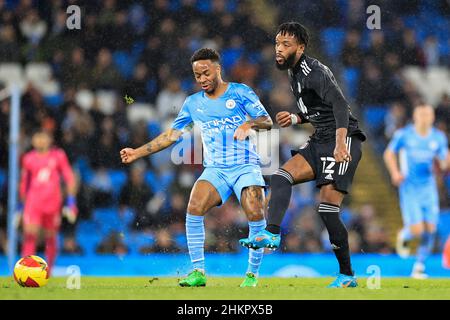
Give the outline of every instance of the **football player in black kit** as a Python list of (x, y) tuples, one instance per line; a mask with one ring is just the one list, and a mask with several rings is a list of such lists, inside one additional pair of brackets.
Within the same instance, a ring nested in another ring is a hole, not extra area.
[(296, 22), (288, 22), (280, 25), (277, 31), (275, 43), (277, 69), (287, 70), (292, 90), (296, 100), (299, 112), (295, 114), (285, 111), (279, 112), (276, 116), (276, 121), (282, 127), (310, 122), (316, 130), (309, 141), (298, 150), (292, 151), (293, 157), (273, 174), (270, 181), (271, 195), (268, 207), (268, 226), (253, 237), (240, 240), (241, 245), (254, 249), (264, 247), (275, 249), (280, 246), (280, 226), (289, 204), (293, 185), (313, 180), (320, 189), (320, 203), (317, 210), (328, 231), (332, 248), (339, 263), (340, 269), (338, 277), (329, 287), (341, 288), (358, 286), (351, 265), (347, 230), (340, 216), (340, 207), (344, 197), (348, 192), (359, 161), (362, 155), (361, 144), (366, 138), (364, 134), (358, 127), (358, 120), (351, 114), (349, 105), (329, 68), (314, 58), (307, 56), (304, 52), (308, 45), (309, 37), (306, 27)]

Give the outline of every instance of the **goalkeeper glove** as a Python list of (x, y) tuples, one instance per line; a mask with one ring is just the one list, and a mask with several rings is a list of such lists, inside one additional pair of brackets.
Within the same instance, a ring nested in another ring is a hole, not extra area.
[(76, 200), (74, 196), (68, 196), (66, 200), (65, 206), (64, 206), (63, 210), (63, 214), (71, 224), (74, 224), (76, 220), (78, 213), (78, 209), (76, 205)]

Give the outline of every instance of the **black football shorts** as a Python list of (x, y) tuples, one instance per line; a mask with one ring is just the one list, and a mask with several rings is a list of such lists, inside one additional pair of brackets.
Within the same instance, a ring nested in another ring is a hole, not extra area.
[(293, 157), (297, 153), (303, 156), (313, 169), (315, 175), (316, 185), (319, 188), (324, 185), (333, 183), (337, 191), (347, 194), (351, 186), (357, 167), (362, 155), (362, 141), (356, 136), (351, 136), (346, 138), (347, 149), (350, 149), (352, 160), (348, 162), (337, 163), (334, 158), (335, 140), (324, 143), (320, 143), (315, 140), (311, 140), (297, 150), (292, 150), (291, 153)]

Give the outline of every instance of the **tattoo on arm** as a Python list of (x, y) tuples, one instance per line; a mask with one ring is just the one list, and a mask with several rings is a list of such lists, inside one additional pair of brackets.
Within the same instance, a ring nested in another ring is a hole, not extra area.
[(145, 150), (148, 154), (148, 155), (159, 152), (160, 151), (168, 147), (177, 141), (175, 140), (177, 139), (173, 139), (171, 135), (173, 133), (165, 131), (153, 140), (146, 144), (145, 146)]

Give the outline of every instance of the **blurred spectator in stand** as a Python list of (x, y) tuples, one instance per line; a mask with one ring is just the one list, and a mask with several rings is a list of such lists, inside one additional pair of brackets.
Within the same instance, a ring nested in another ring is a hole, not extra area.
[(417, 43), (415, 31), (412, 29), (406, 29), (403, 33), (402, 43), (398, 46), (400, 50), (400, 53), (402, 57), (401, 61), (402, 61), (403, 65), (414, 65), (424, 67), (426, 62), (423, 50), (421, 48)]
[(242, 56), (234, 65), (231, 71), (231, 76), (233, 80), (238, 82), (243, 83), (251, 87), (255, 87), (256, 83), (255, 82), (258, 75), (258, 65), (249, 61), (248, 57)]
[[(385, 90), (385, 87), (380, 68), (376, 65), (372, 63), (367, 63), (364, 67), (363, 73), (358, 90), (358, 95), (357, 100), (360, 105), (381, 105), (386, 102), (384, 94)], [(368, 94), (369, 91), (372, 94)]]
[(96, 207), (100, 208), (109, 207), (113, 205), (113, 187), (110, 175), (109, 176), (107, 168), (99, 167), (94, 173), (93, 177), (91, 179), (88, 184), (92, 191), (93, 202)]
[(47, 23), (41, 19), (37, 10), (33, 9), (27, 11), (25, 16), (23, 20), (19, 24), (21, 32), (24, 38), (28, 40), (25, 50), (25, 55), (28, 61), (36, 59), (37, 55), (38, 47), (41, 41), (47, 33)]
[(0, 29), (0, 62), (9, 62), (7, 63), (15, 62), (19, 62), (21, 55), (20, 49), (18, 44), (15, 30), (12, 25), (3, 25)]
[(119, 200), (120, 210), (123, 211), (127, 209), (132, 209), (135, 213), (135, 221), (133, 225), (136, 230), (143, 230), (149, 228), (154, 228), (158, 223), (158, 217), (150, 213), (147, 208), (148, 205), (154, 196), (154, 194), (150, 188), (145, 182), (145, 178), (146, 166), (144, 162), (138, 162), (131, 167), (129, 178), (123, 187), (120, 193)]
[(388, 112), (385, 117), (384, 122), (385, 124), (384, 135), (387, 140), (391, 139), (395, 131), (405, 125), (407, 121), (407, 114), (405, 106), (400, 102), (395, 102), (390, 107)]
[(363, 54), (363, 50), (360, 47), (360, 37), (361, 39), (360, 33), (356, 29), (352, 29), (346, 33), (346, 36), (341, 55), (342, 64), (346, 67), (354, 67), (358, 68), (361, 66)]
[(155, 236), (155, 243), (151, 246), (145, 246), (139, 249), (139, 252), (143, 254), (154, 253), (177, 253), (181, 251), (181, 250), (173, 239), (172, 235), (168, 229), (163, 228), (156, 231)]
[(108, 48), (101, 48), (97, 56), (97, 62), (92, 71), (92, 78), (91, 87), (98, 89), (115, 89), (119, 88), (123, 81), (120, 74), (117, 69), (113, 64), (111, 52)]
[(63, 254), (68, 255), (81, 255), (83, 254), (83, 250), (82, 249), (78, 244), (74, 236), (65, 236), (63, 242), (62, 250), (61, 250)]
[(71, 53), (70, 60), (65, 62), (62, 67), (62, 82), (65, 87), (80, 87), (87, 86), (91, 81), (91, 69), (85, 59), (85, 50), (79, 47), (75, 47)]
[(123, 237), (119, 234), (115, 232), (113, 232), (105, 239), (100, 243), (96, 249), (96, 253), (101, 254), (108, 254), (125, 255), (128, 253), (128, 249), (126, 245), (123, 240)]
[(393, 253), (393, 249), (389, 244), (389, 239), (387, 234), (384, 228), (383, 228), (377, 224), (373, 224), (368, 226), (364, 234), (365, 243), (362, 247), (363, 252), (370, 253), (377, 253), (388, 254)]
[(436, 37), (434, 36), (427, 36), (424, 42), (423, 49), (424, 54), (425, 58), (425, 62), (427, 67), (433, 66), (437, 66), (440, 62), (440, 57), (439, 44)]
[(133, 76), (131, 80), (127, 82), (124, 88), (122, 96), (126, 95), (130, 96), (137, 102), (148, 102), (147, 86), (149, 79), (149, 75), (147, 66), (143, 63), (138, 63), (134, 69)]
[(375, 63), (379, 66), (381, 65), (384, 60), (386, 52), (386, 45), (383, 31), (379, 30), (374, 30), (370, 32), (370, 44), (368, 49), (366, 50), (365, 55), (366, 60)]
[(186, 93), (181, 90), (180, 81), (176, 78), (171, 77), (162, 91), (158, 95), (156, 102), (156, 108), (158, 112), (158, 118), (162, 121), (170, 119), (175, 117), (181, 109), (182, 106), (186, 98)]

